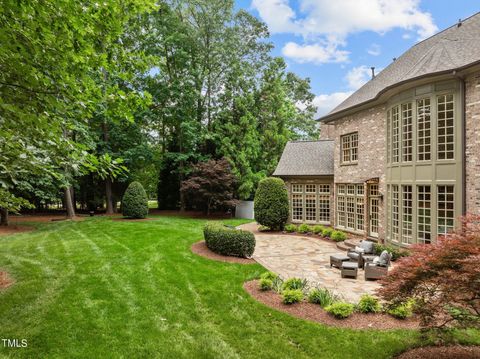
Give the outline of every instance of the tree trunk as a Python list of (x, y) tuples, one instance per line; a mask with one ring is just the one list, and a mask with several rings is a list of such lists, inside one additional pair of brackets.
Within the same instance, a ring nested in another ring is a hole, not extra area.
[(64, 199), (65, 205), (67, 212), (67, 218), (71, 219), (75, 217), (75, 211), (73, 203), (72, 192), (72, 187), (69, 187), (64, 189)]
[(106, 214), (109, 215), (114, 214), (113, 200), (112, 191), (112, 183), (111, 179), (107, 178), (105, 181), (106, 204)]
[(5, 209), (1, 208), (0, 211), (0, 226), (8, 226), (9, 224), (9, 216), (8, 209)]

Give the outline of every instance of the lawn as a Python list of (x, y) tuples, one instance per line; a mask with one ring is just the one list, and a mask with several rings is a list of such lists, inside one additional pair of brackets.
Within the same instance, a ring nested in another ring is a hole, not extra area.
[[(416, 332), (400, 331), (357, 331), (331, 328), (294, 318), (261, 305), (247, 295), (242, 286), (244, 281), (257, 277), (264, 269), (259, 265), (241, 265), (215, 262), (192, 254), (189, 249), (191, 244), (201, 239), (204, 221), (169, 217), (155, 217), (154, 221), (126, 222), (104, 218), (88, 219), (82, 222), (62, 222), (40, 225), (36, 232), (0, 237), (0, 268), (9, 271), (18, 283), (0, 293), (0, 338), (28, 339), (28, 347), (12, 349), (0, 347), (0, 356), (22, 357), (135, 358), (140, 357), (195, 358), (386, 358), (420, 341)], [(241, 221), (228, 221), (235, 225)]]

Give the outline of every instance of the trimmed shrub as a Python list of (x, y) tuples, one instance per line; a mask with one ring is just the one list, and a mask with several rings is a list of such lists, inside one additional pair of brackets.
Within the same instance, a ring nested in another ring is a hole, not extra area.
[(284, 228), (286, 232), (291, 233), (296, 232), (297, 230), (297, 226), (293, 224), (289, 224), (285, 225), (285, 228)]
[(322, 234), (324, 229), (325, 229), (325, 227), (321, 225), (315, 225), (313, 228), (313, 233), (316, 234), (320, 234), (320, 235)]
[(306, 279), (294, 278), (290, 278), (285, 281), (284, 281), (282, 285), (282, 289), (283, 291), (288, 290), (303, 290), (307, 285), (307, 281)]
[(254, 206), (255, 220), (260, 224), (268, 227), (274, 230), (278, 229), (282, 230), (285, 224), (288, 219), (289, 213), (288, 195), (284, 181), (278, 178), (269, 177), (259, 182), (254, 201)]
[(315, 304), (319, 304), (322, 308), (324, 308), (338, 301), (339, 297), (331, 291), (326, 288), (316, 288), (312, 290), (311, 290), (308, 296), (309, 303), (310, 302)]
[(362, 313), (376, 313), (380, 311), (381, 307), (380, 303), (378, 299), (370, 295), (364, 294), (361, 298), (357, 306), (357, 311), (361, 312)]
[(300, 233), (307, 234), (305, 233), (310, 233), (312, 230), (310, 226), (306, 224), (301, 224), (298, 228), (298, 232)]
[(347, 238), (347, 237), (346, 233), (342, 232), (343, 231), (334, 230), (331, 234), (330, 238), (334, 241), (336, 242), (340, 242), (346, 240)]
[(328, 227), (327, 227), (323, 230), (322, 234), (325, 238), (326, 237), (330, 238), (334, 230), (332, 228)]
[(334, 316), (335, 318), (342, 319), (349, 317), (353, 312), (354, 310), (354, 305), (350, 304), (351, 303), (340, 302), (336, 302), (324, 308), (326, 311)]
[(386, 244), (375, 243), (374, 246), (374, 251), (376, 255), (379, 255), (385, 250), (390, 253), (391, 253), (392, 257), (392, 261), (394, 261), (402, 257), (405, 257), (410, 255), (409, 251), (400, 247)]
[(278, 278), (278, 276), (277, 274), (270, 271), (269, 271), (261, 274), (260, 278), (263, 279), (271, 280), (272, 281)]
[(206, 244), (209, 249), (216, 253), (229, 256), (244, 257), (249, 257), (253, 254), (256, 242), (253, 233), (246, 231), (228, 227), (218, 222), (209, 222), (204, 227), (203, 231)]
[(413, 314), (414, 301), (413, 300), (409, 300), (409, 301), (389, 307), (387, 311), (387, 313), (394, 317), (398, 319), (405, 319), (412, 316)]
[(267, 291), (272, 289), (273, 287), (273, 281), (270, 279), (262, 278), (259, 283), (259, 286), (262, 291)]
[(303, 300), (303, 293), (301, 290), (297, 289), (293, 289), (291, 290), (286, 290), (282, 292), (282, 300), (284, 304), (291, 304), (299, 302)]
[(122, 201), (122, 213), (124, 217), (137, 219), (141, 219), (145, 218), (148, 214), (148, 198), (146, 193), (141, 183), (134, 181), (129, 185), (124, 194)]

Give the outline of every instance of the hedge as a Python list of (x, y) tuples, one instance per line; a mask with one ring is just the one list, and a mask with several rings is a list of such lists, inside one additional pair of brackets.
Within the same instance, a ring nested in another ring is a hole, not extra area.
[(223, 224), (216, 222), (209, 222), (204, 227), (203, 231), (206, 244), (209, 249), (216, 253), (229, 256), (242, 257), (249, 257), (253, 254), (256, 242), (253, 233), (224, 226)]
[(122, 201), (122, 212), (123, 216), (130, 218), (138, 219), (142, 219), (146, 217), (149, 211), (148, 206), (148, 198), (146, 193), (143, 187), (140, 183), (135, 181), (130, 184), (124, 194)]
[(254, 206), (255, 220), (260, 224), (268, 227), (274, 230), (278, 229), (283, 230), (284, 226), (288, 219), (289, 213), (288, 195), (284, 181), (278, 178), (270, 177), (260, 181), (254, 199)]

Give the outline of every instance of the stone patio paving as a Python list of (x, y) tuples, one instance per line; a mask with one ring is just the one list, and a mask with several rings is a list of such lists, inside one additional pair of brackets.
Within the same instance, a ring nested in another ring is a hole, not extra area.
[(253, 258), (267, 269), (279, 274), (282, 279), (294, 277), (305, 278), (313, 285), (317, 285), (328, 288), (342, 297), (347, 302), (357, 303), (363, 293), (373, 294), (375, 290), (380, 287), (376, 281), (364, 281), (364, 271), (359, 268), (357, 279), (341, 278), (340, 270), (336, 268), (330, 268), (330, 254), (342, 253), (333, 242), (328, 242), (320, 239), (307, 236), (303, 237), (295, 235), (258, 233), (256, 223), (250, 223), (239, 227), (254, 232), (257, 242)]

